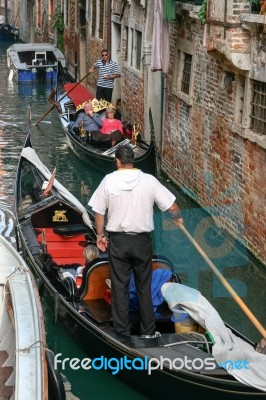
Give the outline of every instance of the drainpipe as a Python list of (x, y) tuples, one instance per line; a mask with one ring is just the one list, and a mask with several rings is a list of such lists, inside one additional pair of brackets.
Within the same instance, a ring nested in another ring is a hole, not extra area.
[(111, 35), (112, 37), (111, 30), (111, 1), (107, 0), (105, 4), (108, 6), (106, 6), (107, 24), (107, 48), (109, 52), (110, 56), (111, 59), (112, 57), (112, 51), (111, 42), (112, 44)]
[(160, 136), (161, 134), (160, 141), (160, 154), (162, 154), (162, 147), (163, 135), (164, 117), (165, 117), (164, 106), (165, 101), (166, 81), (165, 75), (162, 72), (161, 74), (161, 123)]

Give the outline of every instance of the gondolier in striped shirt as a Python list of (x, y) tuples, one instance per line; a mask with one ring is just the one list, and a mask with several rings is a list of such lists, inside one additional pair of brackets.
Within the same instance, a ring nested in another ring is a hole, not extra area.
[(93, 64), (89, 72), (93, 72), (96, 69), (98, 69), (98, 77), (96, 95), (97, 100), (105, 100), (111, 103), (112, 101), (112, 94), (114, 86), (114, 80), (122, 75), (120, 75), (117, 63), (110, 59), (108, 51), (104, 48), (101, 53), (102, 59)]

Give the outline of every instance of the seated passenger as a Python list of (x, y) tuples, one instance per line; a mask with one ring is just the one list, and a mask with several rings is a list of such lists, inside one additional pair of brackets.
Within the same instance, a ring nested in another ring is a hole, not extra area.
[[(83, 266), (81, 265), (76, 268), (72, 267), (68, 268), (62, 268), (62, 274), (64, 278), (70, 276), (76, 281), (81, 280), (77, 278), (81, 278), (84, 267), (99, 257), (99, 251), (97, 247), (93, 245), (89, 245), (84, 249), (83, 256), (85, 261), (85, 265)], [(81, 281), (80, 283), (76, 286), (80, 286)]]
[(123, 127), (121, 122), (119, 119), (115, 119), (114, 117), (115, 113), (115, 109), (111, 106), (106, 108), (106, 118), (101, 122), (103, 123), (101, 128), (100, 129), (101, 134), (105, 135), (109, 135), (113, 146), (119, 141), (121, 140), (123, 131)]
[(92, 106), (90, 102), (85, 102), (84, 105), (84, 114), (83, 112), (79, 113), (77, 119), (72, 126), (72, 128), (76, 131), (78, 131), (81, 127), (85, 129), (86, 132), (91, 134), (92, 135), (95, 133), (100, 135), (99, 131), (102, 126), (102, 121), (100, 117), (97, 113), (93, 113), (92, 108)]

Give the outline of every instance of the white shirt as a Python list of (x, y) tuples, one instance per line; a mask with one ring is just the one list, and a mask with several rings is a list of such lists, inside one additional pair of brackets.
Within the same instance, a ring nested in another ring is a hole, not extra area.
[(90, 205), (95, 212), (104, 215), (108, 209), (106, 230), (110, 232), (133, 232), (137, 233), (146, 232), (150, 232), (154, 229), (153, 214), (153, 207), (155, 202), (161, 211), (165, 211), (172, 206), (175, 200), (175, 196), (154, 177), (137, 169), (119, 169), (119, 170), (107, 175), (102, 181), (94, 193), (88, 204)]

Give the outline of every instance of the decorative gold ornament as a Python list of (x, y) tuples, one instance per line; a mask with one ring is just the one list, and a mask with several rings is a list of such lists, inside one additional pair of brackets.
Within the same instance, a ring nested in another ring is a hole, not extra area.
[(95, 97), (94, 99), (90, 101), (86, 101), (81, 104), (77, 106), (76, 111), (76, 112), (82, 109), (84, 109), (85, 103), (90, 103), (92, 107), (92, 111), (94, 112), (98, 112), (107, 108), (108, 107), (113, 107), (115, 110), (115, 107), (109, 102), (105, 100), (101, 99), (102, 100), (97, 100)]
[(80, 128), (79, 126), (80, 132), (80, 137), (84, 138), (86, 135), (86, 131), (84, 127), (84, 124), (83, 119), (80, 124)]
[(66, 210), (55, 210), (55, 213), (52, 219), (53, 222), (68, 222), (68, 220), (65, 214), (68, 211)]

